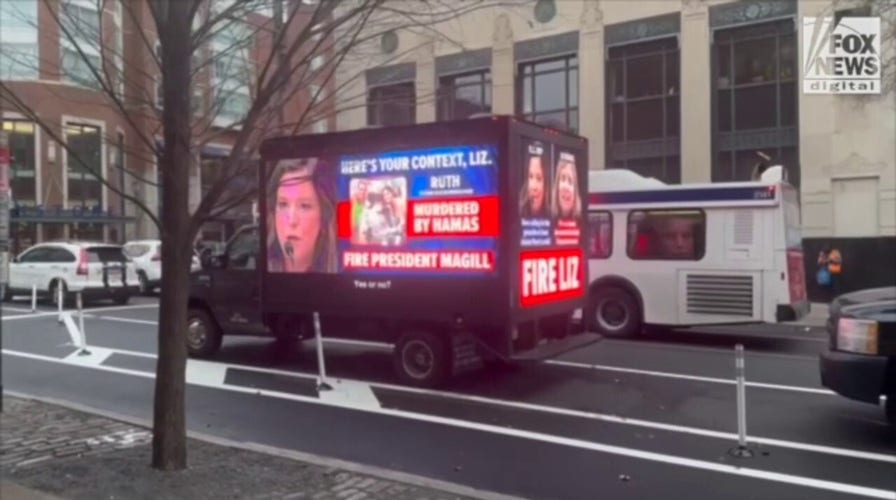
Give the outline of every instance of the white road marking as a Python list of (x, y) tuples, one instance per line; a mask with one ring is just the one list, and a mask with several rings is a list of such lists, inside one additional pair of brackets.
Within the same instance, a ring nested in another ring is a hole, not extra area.
[(113, 350), (92, 346), (83, 350), (79, 350), (69, 355), (62, 361), (66, 363), (92, 368), (105, 368), (101, 366), (113, 353)]
[(213, 386), (222, 386), (225, 382), (227, 367), (217, 363), (201, 360), (189, 359), (186, 368), (186, 379), (193, 381), (198, 385)]
[(51, 316), (58, 316), (58, 311), (54, 311), (50, 312), (39, 312), (26, 314), (7, 316), (2, 316), (2, 321), (37, 318)]
[(85, 317), (90, 317), (96, 319), (128, 323), (137, 324), (153, 325), (154, 326), (158, 324), (158, 322), (149, 320), (141, 320), (137, 319), (123, 318), (111, 316), (97, 316), (89, 314), (85, 314)]
[(5, 310), (16, 312), (26, 313), (30, 313), (32, 311), (31, 310), (27, 308), (23, 308), (8, 306), (2, 306), (2, 309)]
[[(349, 397), (345, 394), (322, 396), (329, 391), (321, 391), (321, 398), (343, 406), (352, 406), (351, 403), (368, 404), (377, 407), (381, 406), (370, 388), (374, 387), (416, 394), (558, 415), (574, 417), (657, 430), (734, 441), (739, 437), (734, 433), (658, 422), (587, 411), (472, 395), (453, 392), (419, 388), (376, 382), (367, 382), (349, 379), (341, 379), (337, 382), (330, 381), (336, 390), (337, 384), (351, 384), (354, 391)], [(772, 438), (749, 435), (748, 442), (790, 449), (896, 464), (896, 455), (892, 455)], [(250, 366), (246, 365), (188, 359), (188, 368), (195, 363), (217, 365), (227, 369), (231, 368), (274, 375), (306, 379), (317, 379), (317, 374)], [(113, 352), (142, 358), (153, 359), (158, 358), (154, 354), (114, 348)], [(224, 374), (208, 379), (224, 381)], [(360, 391), (370, 391), (369, 397)], [(197, 371), (196, 376), (202, 376)]]
[[(737, 380), (690, 375), (668, 372), (655, 371), (605, 365), (556, 360), (545, 360), (546, 364), (573, 368), (634, 374), (641, 375), (684, 380), (731, 385), (735, 385)], [(826, 395), (837, 395), (832, 391), (825, 389), (754, 382), (747, 381), (745, 386), (750, 387)]]
[[(251, 394), (324, 406), (343, 407), (358, 411), (437, 424), (558, 445), (678, 466), (805, 487), (850, 494), (864, 497), (896, 500), (896, 492), (852, 484), (742, 467), (654, 452), (640, 450), (535, 432), (461, 420), (453, 418), (422, 414), (393, 409), (366, 407), (348, 407), (340, 403), (324, 401), (316, 398), (268, 390), (226, 385), (212, 385), (201, 379), (195, 380), (187, 376), (187, 383), (240, 393)], [(155, 376), (151, 373), (106, 366), (89, 366), (93, 369), (128, 374), (151, 379)], [(60, 364), (72, 364), (64, 360), (47, 356), (4, 350), (8, 354)]]
[(332, 379), (327, 382), (332, 386), (332, 390), (319, 391), (319, 398), (324, 401), (343, 406), (380, 408), (381, 405), (371, 388), (371, 384), (350, 380), (334, 380)]
[[(572, 368), (625, 373), (675, 379), (732, 385), (736, 384), (736, 380), (683, 374), (630, 368), (607, 365), (584, 363), (552, 359), (543, 361), (545, 364)], [(837, 395), (834, 392), (826, 389), (784, 385), (748, 381), (745, 386), (749, 387), (825, 395)], [(390, 349), (394, 346), (388, 343), (365, 341), (356, 341), (348, 339), (332, 338), (324, 338), (325, 342), (336, 344), (353, 345)]]

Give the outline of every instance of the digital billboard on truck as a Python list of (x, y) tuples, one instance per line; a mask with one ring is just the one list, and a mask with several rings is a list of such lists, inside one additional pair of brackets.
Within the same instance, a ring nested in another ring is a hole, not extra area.
[[(482, 144), (391, 151), (365, 154), (328, 155), (281, 159), (271, 162), (267, 186), (267, 270), (271, 273), (336, 273), (360, 276), (492, 276), (496, 271), (499, 257), (500, 214), (498, 176), (498, 150), (494, 145)], [(364, 288), (366, 281), (355, 281), (356, 287)]]
[(524, 308), (582, 297), (585, 292), (585, 277), (586, 263), (583, 248), (585, 217), (583, 183), (585, 167), (581, 152), (576, 148), (564, 147), (544, 139), (536, 139), (523, 136), (521, 142), (522, 149), (519, 182), (520, 224), (519, 303)]

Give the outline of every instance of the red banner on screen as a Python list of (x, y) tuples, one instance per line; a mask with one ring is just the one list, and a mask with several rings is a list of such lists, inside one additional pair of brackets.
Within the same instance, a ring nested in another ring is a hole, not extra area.
[(520, 302), (523, 307), (528, 307), (580, 297), (584, 294), (585, 272), (585, 259), (581, 248), (526, 251), (520, 253)]
[(342, 254), (342, 263), (345, 269), (375, 269), (408, 270), (417, 269), (454, 271), (470, 271), (477, 272), (494, 270), (495, 262), (493, 251), (483, 251), (471, 250), (469, 251), (347, 251)]
[(788, 281), (790, 300), (791, 304), (807, 300), (807, 295), (803, 252), (799, 250), (788, 250), (787, 255)]
[(497, 236), (499, 223), (498, 197), (491, 196), (487, 197), (410, 200), (408, 206), (408, 220), (407, 229), (409, 237), (470, 236)]

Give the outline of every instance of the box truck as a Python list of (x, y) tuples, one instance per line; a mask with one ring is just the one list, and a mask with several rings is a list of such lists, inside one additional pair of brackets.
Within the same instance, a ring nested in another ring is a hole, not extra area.
[(276, 138), (265, 140), (260, 147), (259, 224), (244, 228), (233, 237), (223, 252), (195, 274), (190, 313), (189, 347), (193, 355), (212, 355), (226, 334), (272, 335), (285, 341), (315, 336), (315, 315), (324, 336), (387, 342), (394, 345), (393, 363), (399, 377), (409, 385), (438, 386), (452, 376), (491, 361), (506, 362), (538, 361), (597, 341), (601, 336), (572, 327), (572, 313), (586, 305), (587, 271), (586, 244), (587, 142), (584, 138), (505, 116)]

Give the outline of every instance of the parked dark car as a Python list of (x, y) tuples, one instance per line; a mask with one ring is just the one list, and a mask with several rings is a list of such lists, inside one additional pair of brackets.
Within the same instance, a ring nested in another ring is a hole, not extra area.
[(873, 404), (880, 404), (881, 396), (886, 396), (885, 409), (887, 418), (891, 425), (896, 425), (896, 286), (863, 290), (838, 296), (830, 305), (827, 326), (829, 337), (829, 347), (820, 357), (821, 380), (824, 386), (847, 398)]

